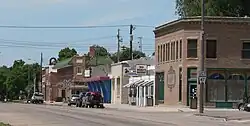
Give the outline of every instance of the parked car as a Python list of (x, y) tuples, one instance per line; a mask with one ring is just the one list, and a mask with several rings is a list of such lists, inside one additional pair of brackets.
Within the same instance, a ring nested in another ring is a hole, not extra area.
[(76, 105), (76, 102), (78, 98), (79, 100), (79, 95), (77, 94), (72, 94), (72, 95), (68, 102), (68, 106), (75, 105)]
[(82, 96), (81, 99), (80, 97), (76, 105), (78, 107), (84, 107), (89, 108), (87, 107), (93, 108), (95, 107), (100, 108), (104, 108), (103, 102), (103, 98), (100, 92), (88, 92), (84, 95), (86, 96)]
[(238, 106), (239, 111), (245, 111), (250, 112), (250, 97), (246, 97), (248, 98), (244, 98), (242, 103), (239, 103)]
[[(30, 102), (35, 104), (40, 103), (38, 104), (43, 104), (44, 102), (44, 95), (43, 94), (39, 92), (35, 92), (32, 96)], [(27, 100), (27, 102), (28, 102), (28, 101)]]

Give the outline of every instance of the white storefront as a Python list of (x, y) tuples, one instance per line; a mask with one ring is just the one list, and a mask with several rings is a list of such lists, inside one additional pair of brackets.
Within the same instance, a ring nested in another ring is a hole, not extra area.
[[(155, 74), (153, 73), (154, 74), (149, 74), (144, 76), (138, 77), (133, 77), (133, 76), (129, 78), (129, 83), (123, 86), (127, 88), (128, 88), (129, 102), (129, 104), (135, 105), (143, 107), (147, 106), (151, 106), (155, 105), (154, 101), (155, 97), (155, 78)], [(154, 71), (155, 67), (156, 66), (147, 66), (147, 71)]]

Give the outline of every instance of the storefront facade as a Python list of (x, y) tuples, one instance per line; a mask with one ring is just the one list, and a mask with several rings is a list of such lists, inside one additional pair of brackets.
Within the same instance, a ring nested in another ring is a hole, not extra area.
[[(230, 108), (235, 107), (236, 103), (240, 101), (245, 97), (249, 96), (249, 83), (250, 63), (248, 59), (250, 58), (250, 52), (248, 52), (248, 47), (250, 50), (250, 34), (248, 33), (250, 28), (250, 18), (234, 18), (212, 17), (207, 17), (205, 25), (205, 66), (207, 74), (207, 81), (205, 86), (206, 92), (205, 94), (206, 106), (211, 106), (221, 108)], [(200, 21), (200, 17), (193, 17), (191, 18), (186, 18), (177, 20), (158, 27), (155, 29), (156, 43), (156, 76), (156, 100), (159, 105), (163, 98), (164, 104), (181, 104), (189, 106), (190, 104), (190, 97), (195, 93), (199, 99), (199, 84), (197, 84), (197, 74), (199, 70), (200, 60), (201, 55), (200, 44), (201, 40)], [(164, 98), (162, 96), (162, 89), (164, 93)]]

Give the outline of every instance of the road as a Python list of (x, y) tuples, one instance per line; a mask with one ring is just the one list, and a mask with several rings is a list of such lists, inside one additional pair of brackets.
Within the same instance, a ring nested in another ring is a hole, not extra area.
[(249, 126), (250, 122), (226, 122), (221, 119), (217, 119), (205, 117), (200, 117), (194, 116), (194, 113), (185, 113), (181, 112), (177, 113), (169, 112), (162, 113), (162, 112), (153, 113), (131, 112), (122, 111), (107, 109), (78, 108), (63, 106), (38, 105), (26, 104), (4, 103), (0, 103), (0, 122), (9, 123), (16, 126), (72, 126), (108, 126), (112, 125), (115, 126), (201, 126), (236, 126)]

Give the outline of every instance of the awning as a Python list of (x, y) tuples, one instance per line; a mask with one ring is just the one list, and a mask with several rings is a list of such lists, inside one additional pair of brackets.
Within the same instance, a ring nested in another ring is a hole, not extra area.
[(127, 84), (122, 87), (134, 87), (139, 84), (144, 82), (144, 80), (140, 80), (130, 83)]
[(154, 84), (154, 83), (153, 79), (152, 81), (145, 81), (142, 83), (136, 86), (150, 86)]

